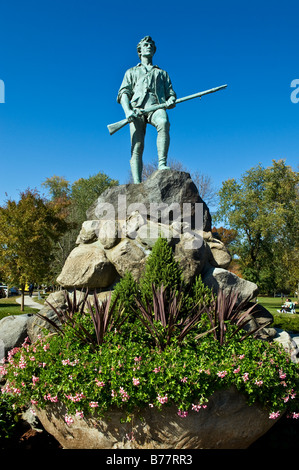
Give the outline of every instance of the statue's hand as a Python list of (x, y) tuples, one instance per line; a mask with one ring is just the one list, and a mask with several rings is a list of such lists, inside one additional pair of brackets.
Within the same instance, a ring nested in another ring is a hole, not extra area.
[(136, 108), (132, 110), (130, 110), (126, 115), (126, 119), (129, 121), (127, 122), (131, 122), (135, 119), (142, 116), (142, 112), (137, 108)]
[(176, 100), (175, 97), (171, 96), (173, 97), (171, 97), (166, 101), (166, 105), (167, 109), (171, 109), (175, 108), (176, 104)]
[(129, 121), (127, 122), (132, 122), (136, 116), (135, 115), (134, 111), (132, 110), (130, 110), (130, 111), (126, 113), (126, 119)]

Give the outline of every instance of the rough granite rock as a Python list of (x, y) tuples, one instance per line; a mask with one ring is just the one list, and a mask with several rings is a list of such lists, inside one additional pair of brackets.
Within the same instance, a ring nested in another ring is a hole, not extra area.
[(1, 344), (4, 344), (4, 354), (7, 355), (7, 352), (15, 347), (21, 346), (27, 336), (27, 322), (31, 315), (25, 314), (19, 315), (13, 315), (4, 317), (0, 321), (0, 338)]
[(202, 279), (205, 285), (213, 289), (216, 294), (220, 288), (222, 290), (228, 295), (232, 293), (238, 292), (238, 300), (240, 301), (251, 300), (256, 298), (258, 294), (259, 290), (257, 285), (249, 281), (240, 278), (235, 274), (222, 268), (211, 266), (206, 265), (206, 268), (204, 272), (202, 272)]
[[(189, 173), (172, 170), (168, 171), (155, 171), (145, 182), (138, 184), (130, 184), (115, 186), (104, 191), (87, 212), (87, 220), (93, 220), (100, 219), (105, 215), (104, 208), (106, 203), (110, 204), (114, 207), (115, 213), (115, 217), (123, 221), (126, 217), (125, 208), (129, 214), (138, 209), (142, 213), (142, 207), (147, 215), (151, 214), (151, 220), (156, 219), (164, 223), (168, 220), (173, 221), (179, 216), (185, 214), (188, 220), (187, 206), (184, 211), (184, 204), (190, 205), (190, 219), (192, 228), (200, 228), (205, 231), (211, 231), (211, 216), (208, 207), (201, 198), (195, 185), (191, 178)], [(195, 227), (195, 213), (196, 207), (202, 209), (203, 217), (203, 227)], [(161, 214), (155, 210), (156, 206), (161, 208)], [(120, 205), (119, 195), (123, 198)], [(174, 212), (169, 211), (171, 205)], [(196, 202), (199, 206), (194, 206)]]
[[(227, 390), (217, 391), (211, 396), (206, 409), (201, 409), (197, 412), (192, 411), (183, 419), (177, 415), (177, 407), (165, 405), (161, 411), (155, 409), (147, 408), (141, 411), (137, 411), (130, 422), (120, 421), (124, 414), (120, 411), (111, 411), (102, 419), (73, 417), (74, 422), (69, 427), (64, 419), (66, 411), (63, 405), (51, 404), (44, 410), (36, 408), (37, 416), (45, 429), (66, 449), (246, 449), (273, 426), (274, 422), (269, 419), (269, 411), (263, 409), (257, 405), (248, 405), (244, 397), (233, 388)], [(133, 440), (127, 438), (133, 435)]]
[(81, 288), (84, 287), (95, 288), (106, 287), (113, 283), (117, 276), (117, 273), (114, 266), (108, 259), (104, 250), (97, 241), (93, 243), (81, 244), (72, 251), (67, 259), (62, 271), (58, 277), (57, 282), (65, 287)]

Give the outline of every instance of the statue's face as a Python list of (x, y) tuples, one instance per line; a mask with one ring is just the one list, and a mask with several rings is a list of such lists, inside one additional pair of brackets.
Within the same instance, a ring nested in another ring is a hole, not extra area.
[(151, 57), (153, 56), (155, 51), (154, 44), (150, 41), (145, 41), (141, 43), (140, 47), (141, 51), (140, 52), (141, 56), (147, 57)]

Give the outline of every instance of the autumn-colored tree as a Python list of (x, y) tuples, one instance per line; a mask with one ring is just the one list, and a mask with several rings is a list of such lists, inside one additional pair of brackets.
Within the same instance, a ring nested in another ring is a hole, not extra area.
[(21, 310), (24, 311), (24, 297), (25, 285), (30, 282), (39, 284), (47, 280), (51, 274), (52, 266), (51, 264), (54, 257), (53, 251), (53, 247), (55, 243), (67, 229), (68, 225), (65, 220), (61, 215), (61, 207), (57, 204), (50, 203), (40, 196), (36, 190), (27, 189), (25, 192), (21, 192), (19, 201), (8, 200), (4, 206), (0, 208), (0, 265), (5, 274), (5, 278), (10, 285), (16, 285), (21, 289), (22, 297)]
[(237, 237), (237, 231), (233, 229), (227, 229), (223, 227), (222, 226), (217, 228), (214, 226), (212, 229), (212, 233), (214, 237), (218, 238), (227, 248), (230, 248), (235, 241)]

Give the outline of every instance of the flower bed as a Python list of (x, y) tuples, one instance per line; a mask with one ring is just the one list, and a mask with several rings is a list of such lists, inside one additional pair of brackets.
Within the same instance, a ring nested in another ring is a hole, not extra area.
[[(13, 396), (18, 407), (27, 406), (29, 402), (43, 417), (59, 409), (60, 417), (72, 435), (71, 427), (78, 428), (78, 421), (96, 420), (96, 426), (103, 426), (103, 419), (116, 414), (122, 423), (133, 423), (142, 416), (149, 421), (157, 420), (163, 425), (165, 413), (171, 410), (170, 422), (199, 423), (206, 420), (205, 414), (213, 402), (213, 395), (233, 389), (246, 403), (246, 408), (255, 409), (252, 416), (267, 416), (267, 425), (263, 424), (255, 417), (257, 428), (253, 433), (254, 439), (260, 437), (282, 413), (287, 412), (290, 417), (298, 418), (298, 367), (278, 344), (259, 340), (245, 333), (242, 327), (246, 321), (248, 311), (241, 313), (242, 307), (236, 306), (234, 297), (227, 299), (219, 292), (217, 299), (205, 295), (202, 301), (190, 308), (192, 297), (186, 299), (185, 290), (181, 292), (169, 291), (165, 288), (156, 288), (152, 285), (153, 299), (145, 301), (140, 292), (138, 298), (130, 295), (130, 303), (116, 296), (112, 303), (111, 298), (99, 305), (95, 294), (93, 307), (87, 299), (79, 306), (75, 297), (73, 302), (67, 297), (69, 308), (67, 313), (56, 312), (61, 316), (62, 326), (56, 326), (58, 333), (52, 333), (40, 338), (34, 345), (25, 341), (22, 347), (11, 351), (5, 364), (1, 366), (0, 372), (7, 380), (2, 392)], [(245, 441), (245, 431), (253, 417), (248, 420), (243, 419), (244, 428), (238, 431)], [(225, 416), (233, 409), (232, 400), (225, 400)], [(140, 437), (150, 449), (152, 438)], [(231, 442), (225, 441), (228, 449), (236, 440), (232, 433)], [(163, 444), (166, 449), (173, 442), (170, 438)], [(198, 443), (191, 439), (194, 446), (203, 445), (200, 437)], [(122, 432), (117, 446), (124, 445)], [(129, 439), (134, 437), (128, 431), (130, 424), (125, 429)], [(126, 305), (125, 309), (120, 309), (119, 300)], [(242, 414), (236, 411), (236, 415), (242, 420)], [(205, 291), (200, 285), (197, 293)], [(198, 428), (195, 434), (201, 435)], [(221, 420), (217, 425), (223, 427)]]

